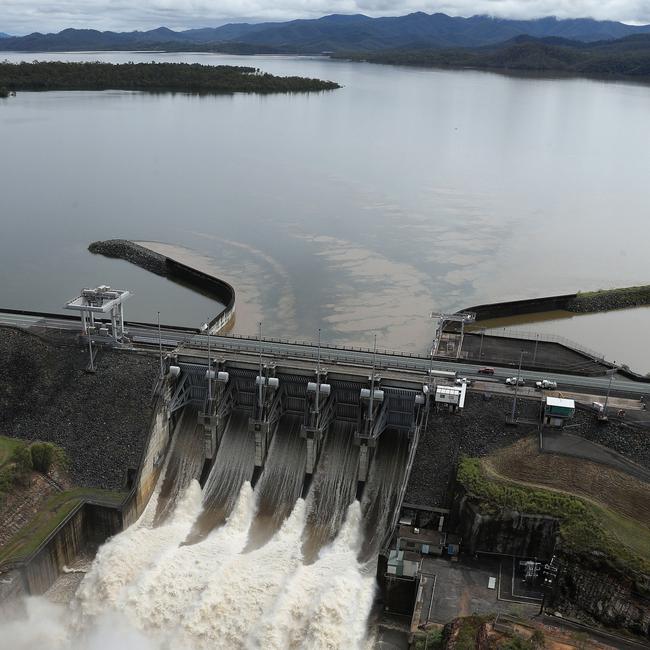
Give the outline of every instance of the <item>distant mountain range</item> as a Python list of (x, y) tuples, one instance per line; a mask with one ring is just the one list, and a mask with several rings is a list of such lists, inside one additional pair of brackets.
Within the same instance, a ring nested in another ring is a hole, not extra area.
[(298, 53), (302, 54), (348, 52), (376, 52), (381, 50), (448, 48), (473, 48), (498, 44), (523, 35), (543, 39), (551, 37), (587, 42), (621, 39), (633, 35), (650, 33), (650, 25), (634, 26), (612, 21), (598, 21), (586, 18), (562, 20), (552, 17), (530, 20), (507, 20), (487, 16), (453, 17), (441, 13), (429, 14), (420, 12), (398, 17), (371, 18), (364, 15), (330, 15), (318, 19), (259, 24), (239, 23), (213, 28), (194, 29), (177, 32), (164, 27), (148, 31), (120, 32), (68, 29), (56, 34), (35, 33), (21, 37), (5, 37), (2, 41), (2, 50), (25, 51), (117, 50), (153, 49), (180, 50)]
[(6, 38), (10, 38), (10, 35), (3, 32), (0, 32), (0, 39)]

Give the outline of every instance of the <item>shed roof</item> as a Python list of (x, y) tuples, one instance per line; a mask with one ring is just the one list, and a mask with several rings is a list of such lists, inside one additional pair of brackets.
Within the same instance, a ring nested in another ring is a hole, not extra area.
[(564, 408), (568, 408), (575, 409), (575, 400), (571, 399), (552, 397), (548, 396), (546, 399), (546, 404), (549, 406)]

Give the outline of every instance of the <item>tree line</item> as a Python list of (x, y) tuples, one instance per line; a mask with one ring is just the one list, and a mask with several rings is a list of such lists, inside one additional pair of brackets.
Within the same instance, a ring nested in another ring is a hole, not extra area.
[(211, 66), (199, 64), (175, 63), (133, 63), (117, 64), (97, 62), (39, 62), (14, 64), (5, 61), (0, 64), (0, 87), (10, 91), (91, 90), (134, 90), (156, 92), (217, 93), (292, 93), (331, 90), (341, 87), (334, 82), (293, 76), (283, 77), (269, 74), (252, 67), (234, 66)]

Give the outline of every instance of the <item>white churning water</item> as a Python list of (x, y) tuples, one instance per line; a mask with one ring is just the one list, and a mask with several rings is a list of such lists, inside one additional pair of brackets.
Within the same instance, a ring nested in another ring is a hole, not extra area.
[[(364, 501), (363, 508), (352, 491), (342, 503), (326, 491), (339, 491), (348, 481), (349, 468), (344, 464), (325, 465), (324, 476), (318, 476), (306, 500), (299, 497), (295, 481), (281, 475), (282, 466), (290, 472), (304, 472), (303, 454), (291, 440), (299, 433), (291, 420), (265, 468), (284, 488), (278, 493), (268, 492), (268, 482), (261, 480), (255, 492), (248, 480), (232, 482), (236, 495), (224, 494), (222, 500), (235, 502), (225, 521), (197, 538), (191, 535), (206, 508), (224, 506), (213, 502), (218, 476), (211, 476), (205, 491), (179, 467), (173, 449), (194, 449), (194, 445), (176, 441), (154, 495), (139, 521), (103, 545), (68, 609), (49, 604), (42, 599), (29, 599), (27, 607), (28, 623), (0, 625), (0, 631), (16, 650), (31, 648), (45, 638), (49, 648), (163, 650), (174, 648), (207, 649), (363, 648), (367, 645), (368, 619), (375, 593), (375, 561), (364, 550), (369, 519), (378, 524), (376, 514)], [(266, 500), (289, 513), (281, 524), (272, 528), (261, 544), (250, 543), (259, 517), (266, 518), (258, 503)], [(313, 543), (313, 526), (324, 523), (329, 534), (334, 520), (341, 521), (337, 531), (318, 548)], [(160, 505), (163, 485), (172, 500), (166, 518), (160, 518)], [(339, 511), (321, 522), (323, 504), (329, 502)], [(186, 485), (176, 500), (173, 496), (179, 491), (169, 486), (170, 476)], [(389, 493), (397, 489), (396, 475), (388, 472)], [(248, 474), (248, 453), (243, 454), (242, 465)], [(190, 474), (196, 474), (195, 462), (186, 462)], [(297, 448), (293, 461), (283, 451)], [(386, 489), (380, 489), (376, 495), (386, 499)], [(332, 439), (346, 437), (342, 431)], [(347, 440), (336, 440), (346, 448)]]

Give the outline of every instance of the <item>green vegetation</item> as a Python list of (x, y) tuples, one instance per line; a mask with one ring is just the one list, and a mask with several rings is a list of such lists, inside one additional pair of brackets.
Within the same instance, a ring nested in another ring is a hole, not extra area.
[(527, 36), (522, 36), (498, 45), (479, 48), (427, 49), (404, 49), (371, 53), (367, 52), (337, 53), (335, 57), (379, 63), (428, 67), (465, 68), (522, 72), (551, 72), (578, 75), (608, 76), (644, 78), (650, 76), (650, 35), (640, 34), (613, 41), (586, 43), (557, 38), (538, 39)]
[(17, 485), (24, 486), (29, 485), (32, 469), (47, 475), (54, 464), (64, 470), (68, 465), (68, 460), (64, 450), (52, 443), (40, 442), (34, 442), (29, 445), (23, 440), (0, 436), (0, 500)]
[(650, 530), (639, 523), (597, 504), (566, 493), (529, 487), (510, 481), (492, 478), (487, 475), (480, 459), (464, 457), (459, 464), (457, 478), (469, 493), (481, 500), (486, 511), (496, 515), (501, 510), (513, 510), (524, 513), (552, 516), (559, 520), (561, 538), (566, 547), (577, 553), (593, 551), (601, 554), (614, 566), (622, 570), (646, 573), (650, 572)]
[(330, 90), (339, 88), (338, 83), (298, 77), (280, 77), (264, 73), (252, 67), (218, 66), (178, 63), (134, 63), (120, 64), (102, 63), (42, 62), (12, 64), (4, 61), (0, 66), (0, 86), (15, 90), (45, 91), (50, 90), (103, 90), (114, 89), (159, 92), (174, 91), (192, 93), (286, 93)]
[(0, 551), (0, 564), (7, 562), (20, 561), (29, 557), (41, 544), (66, 518), (71, 512), (85, 501), (90, 501), (116, 507), (122, 504), (127, 495), (127, 492), (115, 492), (89, 488), (76, 488), (49, 497), (31, 521), (18, 532)]
[(457, 650), (474, 650), (477, 646), (477, 637), (479, 630), (483, 624), (493, 619), (493, 616), (478, 616), (475, 615), (459, 619), (458, 633), (455, 639), (455, 646)]
[(5, 98), (9, 97), (10, 92), (9, 91), (6, 87), (2, 86), (1, 88), (0, 86), (0, 98)]
[(33, 469), (43, 474), (47, 474), (50, 470), (53, 464), (55, 464), (60, 467), (65, 468), (69, 465), (68, 459), (63, 449), (52, 443), (48, 442), (35, 442), (30, 445), (29, 450), (31, 454)]
[(415, 637), (414, 644), (415, 650), (442, 650), (444, 647), (444, 632), (442, 628), (438, 628), (436, 629), (430, 630), (423, 633), (417, 633)]
[(4, 466), (13, 454), (15, 449), (24, 445), (24, 442), (18, 439), (4, 436), (0, 436), (0, 469)]

